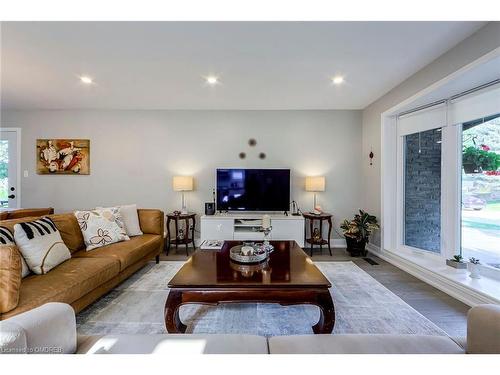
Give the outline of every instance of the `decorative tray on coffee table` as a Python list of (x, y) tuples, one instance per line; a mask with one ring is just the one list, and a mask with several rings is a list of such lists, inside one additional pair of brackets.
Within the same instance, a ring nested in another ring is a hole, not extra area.
[(248, 264), (255, 263), (259, 263), (265, 261), (272, 250), (268, 249), (270, 245), (266, 245), (262, 244), (245, 244), (235, 246), (230, 249), (230, 258), (235, 262)]

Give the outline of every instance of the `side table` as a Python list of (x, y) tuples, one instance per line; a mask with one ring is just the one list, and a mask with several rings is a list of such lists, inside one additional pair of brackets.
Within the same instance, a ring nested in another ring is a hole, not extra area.
[[(332, 214), (326, 213), (317, 214), (307, 213), (303, 213), (303, 217), (305, 218), (306, 222), (304, 235), (306, 243), (310, 243), (310, 255), (313, 256), (313, 245), (319, 245), (321, 250), (323, 245), (328, 245), (328, 249), (331, 257), (332, 255), (330, 243), (330, 237), (332, 229)], [(328, 234), (327, 239), (324, 239), (322, 233), (323, 221), (327, 221), (328, 225)], [(319, 238), (313, 235), (315, 227), (315, 221), (319, 221)], [(307, 226), (307, 221), (309, 221), (310, 234), (310, 238), (307, 238), (306, 232)]]
[[(188, 246), (191, 242), (195, 249), (194, 237), (196, 220), (196, 214), (191, 212), (186, 214), (179, 214), (169, 213), (165, 216), (167, 216), (166, 228), (167, 229), (166, 248), (167, 256), (171, 245), (174, 244), (177, 250), (179, 244), (184, 244), (186, 248), (186, 255), (189, 255)], [(179, 224), (180, 220), (185, 222), (185, 231), (182, 236), (180, 235)], [(174, 223), (175, 232), (171, 232), (171, 221), (175, 222)]]

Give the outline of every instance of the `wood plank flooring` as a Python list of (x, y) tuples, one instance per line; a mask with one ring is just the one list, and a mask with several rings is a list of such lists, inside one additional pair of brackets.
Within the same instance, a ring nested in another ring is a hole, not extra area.
[[(352, 261), (399, 297), (450, 335), (462, 337), (466, 335), (466, 315), (470, 307), (394, 266), (375, 256), (369, 254), (370, 258), (376, 261), (379, 265), (371, 265), (362, 258), (353, 258), (343, 249), (338, 248), (332, 249), (333, 256), (328, 255), (328, 250), (324, 248), (321, 254), (319, 249), (315, 249), (312, 259), (317, 262), (326, 261)], [(161, 260), (186, 260), (187, 258), (184, 245), (177, 250), (173, 247), (168, 256), (162, 253)], [(193, 248), (189, 248), (189, 254), (193, 252)]]

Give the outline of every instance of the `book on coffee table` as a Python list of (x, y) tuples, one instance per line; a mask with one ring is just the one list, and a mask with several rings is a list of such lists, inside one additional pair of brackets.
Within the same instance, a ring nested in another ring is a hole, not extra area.
[(224, 244), (224, 241), (222, 240), (204, 240), (202, 244), (200, 245), (200, 249), (205, 250), (221, 250)]

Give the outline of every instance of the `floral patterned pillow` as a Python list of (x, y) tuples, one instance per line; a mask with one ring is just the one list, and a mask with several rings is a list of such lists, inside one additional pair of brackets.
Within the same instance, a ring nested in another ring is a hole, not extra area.
[(104, 215), (98, 210), (94, 210), (90, 211), (75, 211), (75, 215), (78, 221), (86, 246), (86, 250), (88, 251), (107, 245), (118, 242), (125, 241), (130, 239), (124, 232), (123, 228), (119, 226), (113, 217), (105, 214)]
[(127, 236), (127, 232), (125, 226), (120, 210), (120, 207), (98, 207), (93, 211), (96, 211), (107, 219), (113, 221), (115, 221), (122, 231), (123, 235)]

